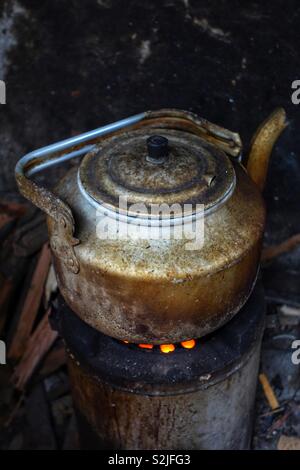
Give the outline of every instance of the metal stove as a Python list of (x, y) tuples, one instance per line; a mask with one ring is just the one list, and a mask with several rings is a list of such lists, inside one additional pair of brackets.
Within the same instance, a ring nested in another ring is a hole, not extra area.
[(251, 441), (252, 423), (265, 309), (263, 291), (258, 283), (245, 305), (235, 317), (224, 326), (211, 334), (193, 342), (186, 347), (181, 344), (174, 344), (167, 353), (157, 345), (150, 349), (119, 341), (95, 330), (82, 321), (65, 303), (61, 297), (57, 302), (52, 322), (64, 339), (68, 356), (68, 364), (74, 402), (78, 420), (82, 448), (88, 449), (186, 449), (248, 449)]

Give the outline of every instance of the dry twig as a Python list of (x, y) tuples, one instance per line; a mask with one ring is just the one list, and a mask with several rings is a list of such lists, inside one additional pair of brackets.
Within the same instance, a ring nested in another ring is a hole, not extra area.
[(12, 380), (18, 390), (23, 390), (37, 367), (46, 354), (50, 349), (54, 343), (58, 335), (57, 331), (53, 331), (49, 323), (48, 318), (51, 309), (49, 309), (29, 339), (25, 352), (20, 362), (16, 368), (12, 377)]
[(33, 275), (30, 287), (27, 293), (23, 308), (20, 317), (9, 351), (8, 356), (11, 359), (19, 359), (22, 355), (24, 351), (32, 330), (41, 301), (42, 296), (43, 294), (44, 286), (48, 273), (51, 260), (50, 250), (47, 243), (45, 244), (42, 249)]
[(260, 373), (262, 374), (259, 374), (259, 379), (261, 384), (263, 388), (264, 393), (269, 404), (272, 410), (277, 410), (275, 409), (279, 408), (279, 403), (273, 390), (267, 377), (264, 373)]

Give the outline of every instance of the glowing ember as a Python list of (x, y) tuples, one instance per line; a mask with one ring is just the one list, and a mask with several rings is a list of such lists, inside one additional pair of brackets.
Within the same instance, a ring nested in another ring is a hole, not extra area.
[[(126, 344), (132, 345), (136, 347), (138, 347), (142, 349), (153, 350), (157, 349), (159, 347), (160, 351), (163, 353), (167, 353), (174, 352), (176, 348), (176, 344), (165, 344), (157, 346), (152, 344), (143, 343), (139, 344), (130, 343), (129, 341), (125, 340), (121, 341)], [(180, 343), (177, 343), (177, 346), (181, 345), (184, 349), (193, 349), (196, 345), (196, 340), (192, 339), (191, 340), (187, 340)]]
[(161, 352), (165, 353), (169, 353), (174, 351), (175, 349), (175, 345), (173, 344), (162, 344), (164, 345), (160, 345), (160, 348)]
[(192, 339), (190, 340), (189, 340), (181, 342), (181, 346), (185, 348), (186, 349), (191, 349), (195, 347), (196, 343), (197, 342), (193, 339)]

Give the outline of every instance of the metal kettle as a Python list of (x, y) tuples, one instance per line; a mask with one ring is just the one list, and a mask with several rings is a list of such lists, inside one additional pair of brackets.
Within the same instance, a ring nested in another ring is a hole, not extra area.
[[(265, 210), (261, 193), (265, 180), (272, 147), (286, 124), (284, 109), (278, 109), (260, 126), (252, 141), (246, 169), (240, 162), (242, 146), (239, 135), (215, 125), (189, 112), (170, 109), (149, 111), (27, 154), (16, 165), (16, 177), (20, 192), (47, 214), (50, 243), (60, 291), (71, 308), (88, 324), (110, 336), (131, 342), (159, 344), (197, 338), (209, 333), (231, 319), (246, 301), (256, 280), (265, 220)], [(69, 171), (52, 192), (31, 179), (36, 172), (83, 154), (85, 155), (79, 166)], [(198, 219), (204, 232), (200, 247), (186, 249), (189, 236), (175, 237), (176, 228), (186, 223), (188, 228), (194, 227)], [(113, 236), (99, 237), (99, 219), (102, 225), (104, 219), (115, 221)], [(168, 207), (166, 213), (149, 213), (153, 205)], [(150, 223), (156, 228), (157, 238), (146, 235)], [(131, 230), (134, 236), (120, 237), (122, 229)], [(163, 237), (167, 226), (173, 236)], [(126, 199), (126, 205), (120, 206), (120, 198)], [(181, 212), (182, 206), (189, 206), (186, 212)]]

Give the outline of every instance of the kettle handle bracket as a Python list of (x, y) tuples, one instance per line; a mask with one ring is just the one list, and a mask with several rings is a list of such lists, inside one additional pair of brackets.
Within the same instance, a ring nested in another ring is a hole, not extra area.
[(105, 135), (110, 134), (144, 119), (147, 113), (142, 113), (79, 135), (50, 145), (33, 151), (23, 156), (17, 163), (15, 170), (15, 176), (20, 193), (43, 211), (55, 221), (54, 235), (51, 240), (51, 246), (52, 250), (66, 265), (76, 275), (79, 271), (79, 263), (74, 248), (81, 241), (74, 237), (75, 229), (75, 221), (70, 207), (61, 199), (50, 190), (40, 185), (31, 179), (31, 176), (43, 170), (84, 154), (92, 150), (94, 147)]
[(76, 274), (79, 272), (79, 264), (74, 250), (74, 246), (79, 244), (79, 240), (74, 237), (75, 228), (75, 224), (72, 212), (68, 205), (47, 189), (38, 185), (33, 181), (28, 178), (22, 173), (16, 172), (17, 183), (21, 193), (55, 221), (55, 225), (54, 236), (51, 240), (51, 247), (53, 252), (60, 257), (72, 272)]
[(156, 126), (181, 130), (185, 130), (201, 137), (219, 148), (232, 157), (238, 158), (241, 154), (242, 150), (242, 143), (239, 134), (228, 130), (210, 122), (205, 119), (200, 117), (194, 113), (188, 111), (184, 111), (176, 109), (163, 109), (156, 111), (148, 111), (146, 114), (146, 118), (138, 125)]

